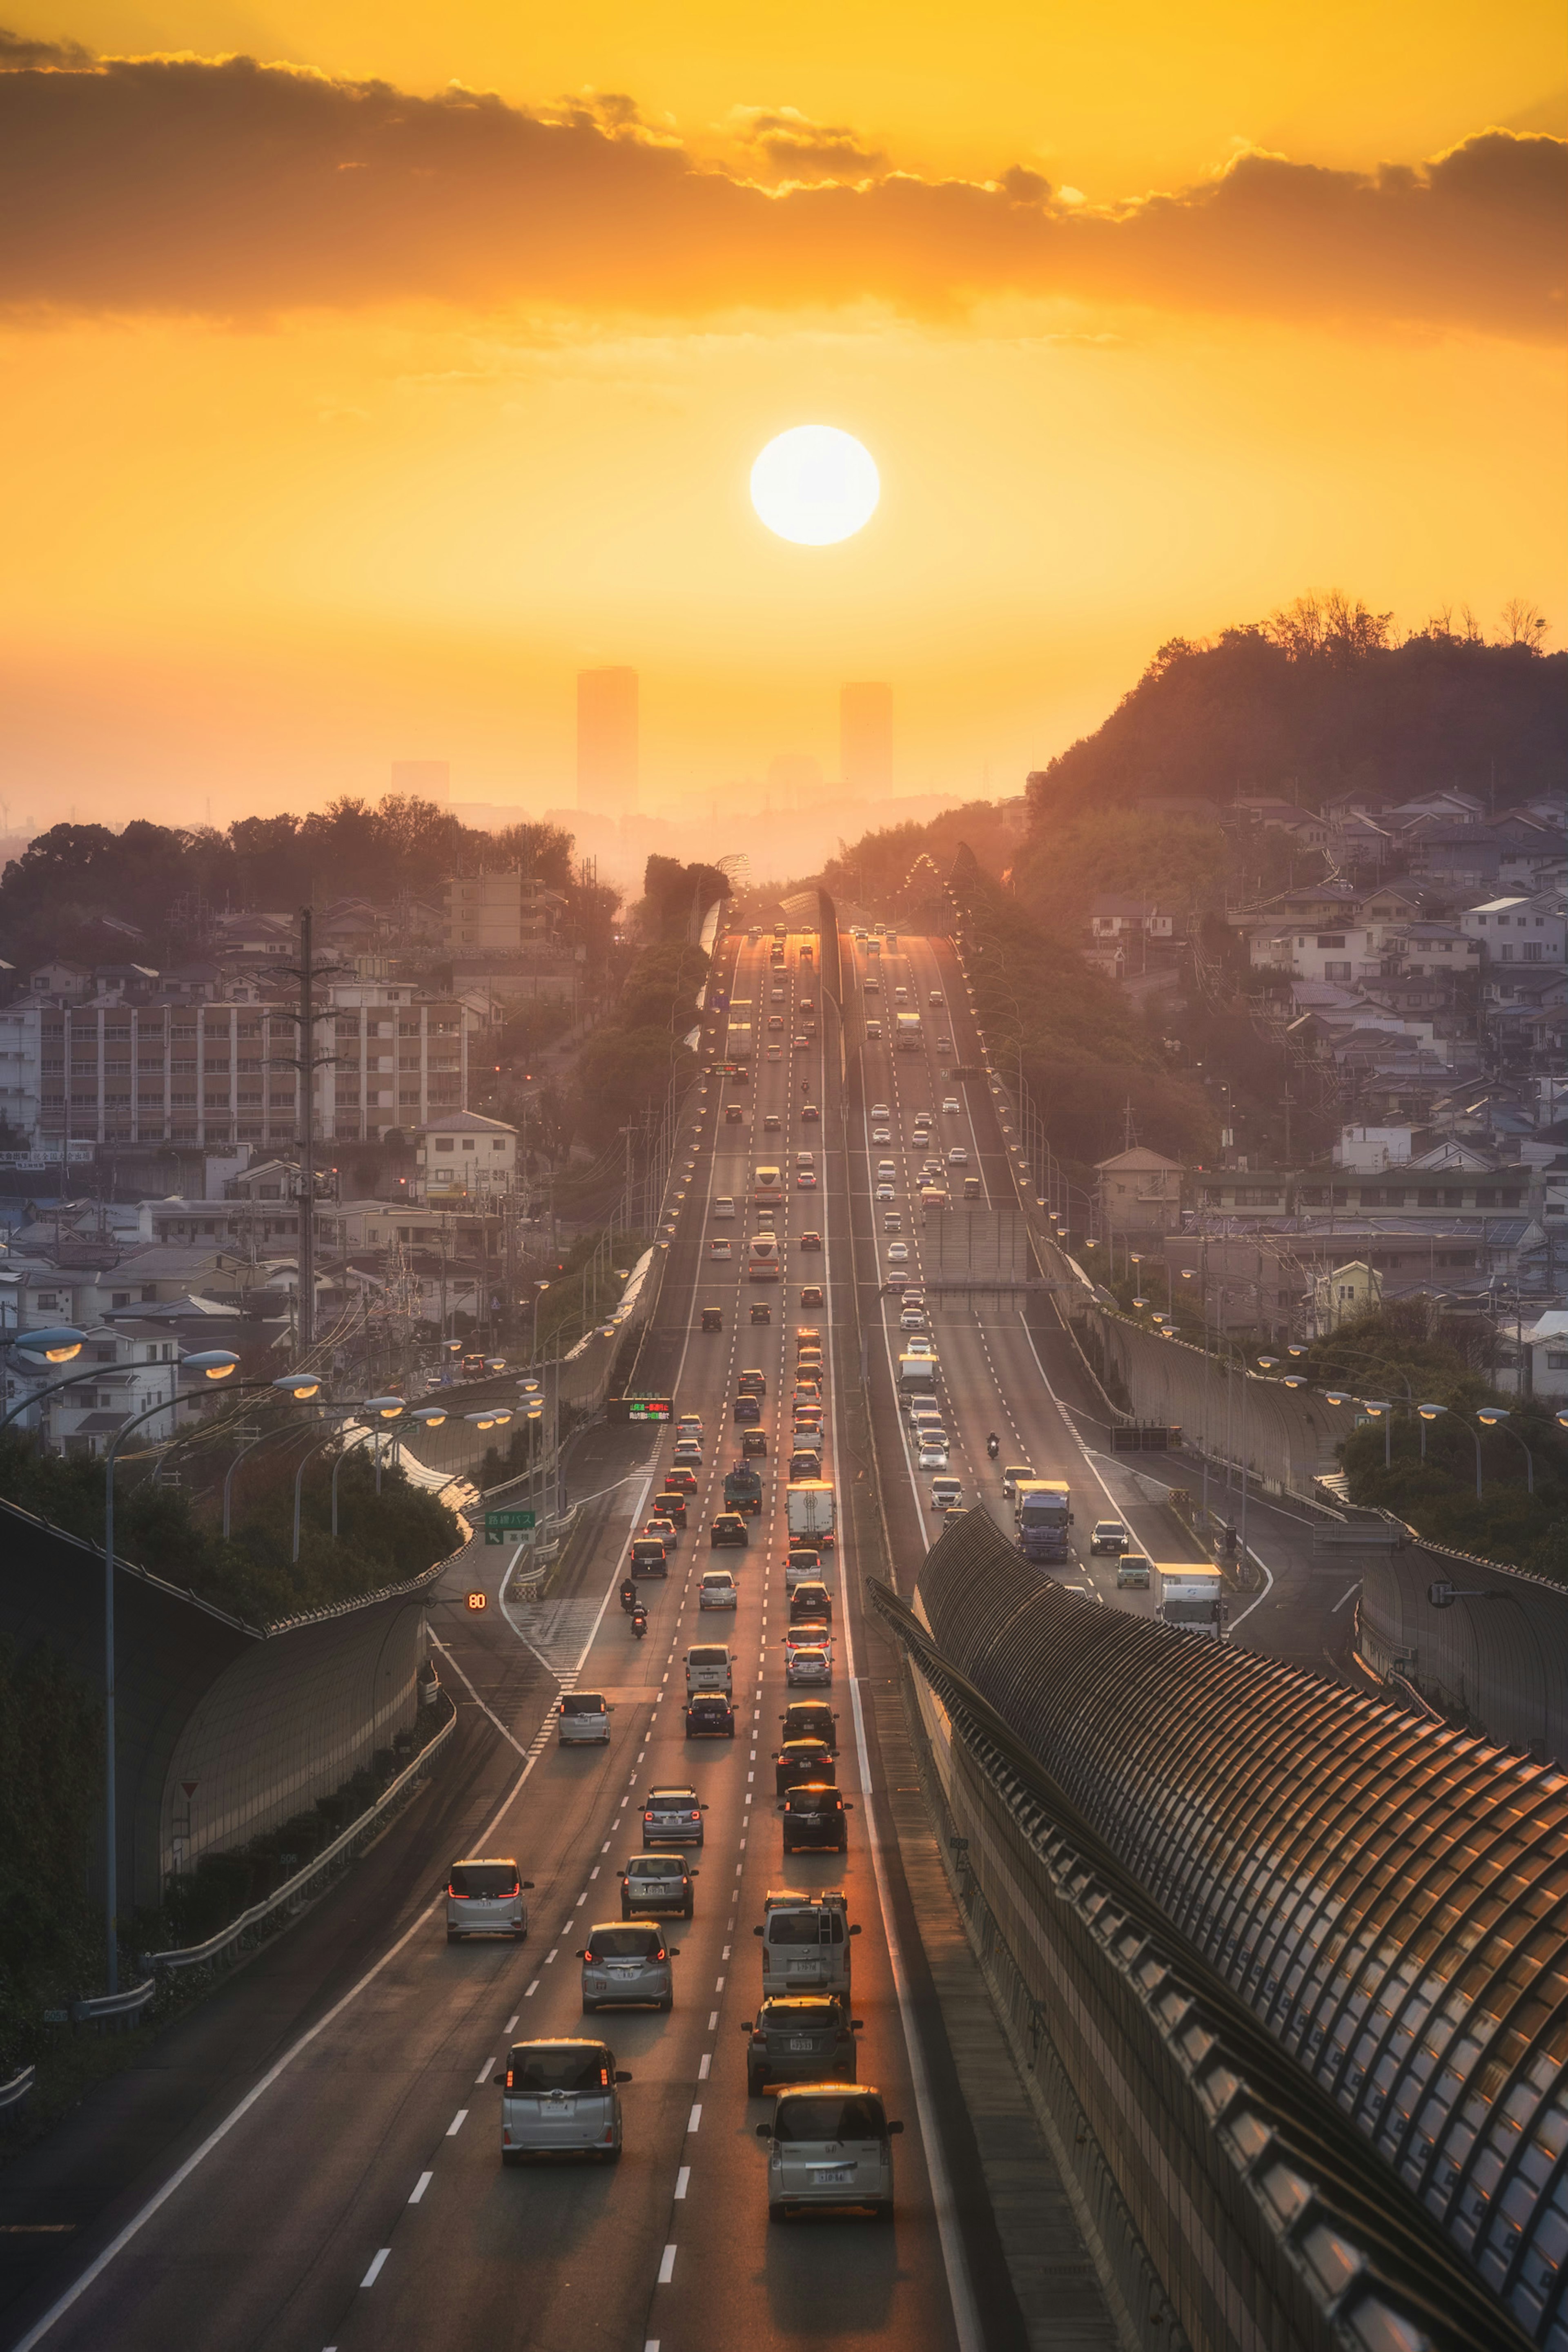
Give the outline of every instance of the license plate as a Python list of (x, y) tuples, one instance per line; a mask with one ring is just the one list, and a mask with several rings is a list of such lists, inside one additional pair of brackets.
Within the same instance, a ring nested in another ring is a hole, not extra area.
[(790, 2039), (786, 2046), (790, 2054), (810, 2054), (815, 2046), (811, 2041), (800, 2039)]
[(852, 2168), (845, 2167), (813, 2170), (811, 2177), (815, 2185), (827, 2186), (849, 2184), (852, 2178)]

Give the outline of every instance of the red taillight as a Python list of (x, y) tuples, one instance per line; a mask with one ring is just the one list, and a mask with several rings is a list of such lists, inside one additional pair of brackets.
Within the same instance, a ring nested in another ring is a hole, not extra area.
[(448, 1899), (457, 1899), (454, 1885), (449, 1884), (446, 1892)]
[(645, 1811), (644, 1817), (645, 1822), (652, 1822), (654, 1817), (653, 1811)]
[(656, 1962), (665, 1962), (667, 1956), (664, 1948), (660, 1948), (656, 1951), (654, 1956)]

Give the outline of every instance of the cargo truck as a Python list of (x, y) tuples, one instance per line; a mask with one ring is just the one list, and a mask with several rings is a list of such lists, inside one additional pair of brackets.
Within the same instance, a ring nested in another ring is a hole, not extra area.
[(821, 1549), (832, 1547), (835, 1541), (836, 1503), (832, 1483), (820, 1479), (805, 1479), (789, 1484), (787, 1489), (787, 1531), (790, 1540), (809, 1540)]
[(762, 1507), (762, 1483), (759, 1474), (743, 1462), (727, 1472), (724, 1478), (723, 1496), (726, 1509), (751, 1516), (759, 1515)]
[(1072, 1522), (1069, 1485), (1063, 1481), (1021, 1478), (1015, 1486), (1015, 1507), (1019, 1549), (1027, 1559), (1042, 1562), (1065, 1561), (1070, 1558), (1069, 1531)]
[(935, 1391), (938, 1369), (938, 1359), (934, 1355), (911, 1353), (900, 1355), (898, 1368), (898, 1389), (901, 1395), (907, 1396), (919, 1391)]
[(1158, 1591), (1157, 1614), (1166, 1624), (1218, 1637), (1220, 1630), (1220, 1606), (1224, 1587), (1218, 1569), (1207, 1564), (1159, 1563), (1155, 1570)]
[(912, 1012), (898, 1012), (894, 1017), (894, 1050), (914, 1052), (920, 1051), (922, 1042), (922, 1026), (919, 1015)]

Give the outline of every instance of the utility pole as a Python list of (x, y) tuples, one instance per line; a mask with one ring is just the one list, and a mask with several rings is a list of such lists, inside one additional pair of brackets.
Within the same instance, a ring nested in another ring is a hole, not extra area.
[(313, 908), (305, 907), (300, 914), (300, 1010), (299, 1027), (301, 1075), (299, 1250), (298, 1255), (299, 1312), (298, 1334), (301, 1356), (308, 1357), (315, 1341), (314, 1287), (315, 1258), (314, 1107)]

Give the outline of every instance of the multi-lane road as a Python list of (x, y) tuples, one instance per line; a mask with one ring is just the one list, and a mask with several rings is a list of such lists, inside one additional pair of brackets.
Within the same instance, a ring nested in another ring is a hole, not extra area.
[[(75, 2200), (68, 2239), (10, 2301), (10, 2343), (136, 2352), (470, 2346), (680, 2347), (831, 2337), (935, 2352), (1021, 2344), (1021, 2320), (980, 2212), (961, 2081), (933, 2061), (916, 2012), (928, 1996), (917, 1916), (886, 1811), (871, 1676), (886, 1679), (886, 1652), (862, 1603), (868, 1464), (846, 1444), (851, 1407), (873, 1435), (877, 1525), (894, 1579), (907, 1590), (938, 1524), (897, 1413), (898, 1286), (920, 1287), (930, 1232), (918, 1205), (920, 1160), (961, 1148), (983, 1207), (1013, 1199), (988, 1090), (945, 1074), (978, 1059), (961, 979), (946, 943), (904, 938), (876, 956), (883, 1040), (867, 1038), (866, 951), (847, 952), (844, 1020), (825, 1001), (810, 940), (795, 931), (776, 971), (768, 929), (721, 946), (714, 984), (756, 1006), (755, 1068), (744, 1086), (714, 1075), (690, 1109), (666, 1278), (634, 1381), (703, 1421), (703, 1462), (670, 1581), (650, 1586), (650, 1636), (635, 1643), (615, 1599), (630, 1540), (672, 1455), (668, 1436), (601, 1433), (572, 1475), (595, 1534), (561, 1597), (530, 1607), (503, 1591), (506, 1554), (476, 1547), (448, 1573), (436, 1654), (468, 1757), (292, 1937), (293, 1972), (262, 1965), (164, 2037), (149, 2070), (102, 2096), (115, 2158), (92, 2196), (90, 2112), (30, 2160)], [(895, 2222), (768, 2226), (761, 2102), (747, 2098), (745, 2031), (761, 1990), (756, 1927), (770, 1887), (841, 1886), (852, 1918), (861, 2073), (899, 2120)], [(689, 1780), (706, 1807), (694, 1917), (677, 1922), (674, 2010), (603, 2011), (591, 2021), (626, 2071), (624, 2157), (615, 2167), (502, 2168), (497, 2072), (512, 2040), (583, 2032), (578, 1952), (594, 1921), (619, 1917), (619, 1871), (640, 1847), (643, 1791)], [(843, 1510), (834, 1570), (839, 1783), (853, 1807), (848, 1853), (783, 1859), (771, 1759), (787, 1692), (784, 1490), (796, 1329), (806, 1321), (826, 1332), (825, 1476), (863, 1499)], [(952, 1467), (964, 1496), (1003, 1517), (1001, 1464), (1019, 1458), (1075, 1488), (1078, 1582), (1103, 1604), (1148, 1611), (1154, 1596), (1114, 1589), (1114, 1565), (1087, 1559), (1089, 1524), (1127, 1507), (1098, 1485), (1016, 1298), (930, 1297)], [(447, 1944), (442, 1888), (462, 1853), (513, 1857), (534, 1887), (527, 1943)], [(747, 1552), (708, 1553), (708, 1528), (739, 1444), (730, 1419), (741, 1370), (766, 1375), (764, 1502)], [(735, 1654), (736, 1739), (687, 1741), (682, 1657), (693, 1640), (727, 1640)], [(747, 1280), (756, 1168), (784, 1169), (779, 1283)], [(559, 1687), (602, 1690), (615, 1707), (606, 1748), (561, 1748), (552, 1709)], [(697, 1612), (697, 1586), (709, 1561), (737, 1570), (735, 1617)], [(917, 1052), (891, 1049), (897, 988), (924, 1024)], [(891, 1201), (877, 1202), (877, 1162), (892, 1160)], [(915, 1145), (919, 1113), (931, 1113), (931, 1145)], [(1168, 1518), (1146, 1547), (1171, 1555)], [(795, 1182), (803, 1150), (816, 1182)]]

